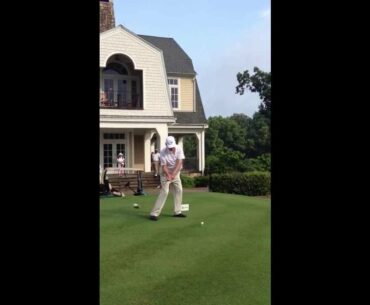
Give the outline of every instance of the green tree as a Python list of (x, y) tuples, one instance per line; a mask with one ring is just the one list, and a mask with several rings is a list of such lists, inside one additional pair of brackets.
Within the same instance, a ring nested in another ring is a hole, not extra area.
[(237, 80), (239, 84), (236, 88), (236, 94), (243, 95), (246, 89), (248, 89), (252, 92), (258, 92), (261, 100), (263, 100), (259, 106), (259, 112), (264, 115), (270, 120), (271, 118), (271, 72), (265, 72), (261, 70), (257, 67), (254, 67), (254, 74), (251, 75), (247, 69), (242, 73), (239, 72), (237, 75)]
[(185, 135), (183, 139), (183, 145), (185, 157), (184, 163), (183, 165), (184, 169), (191, 170), (197, 169), (198, 167), (198, 162), (197, 149), (198, 143), (197, 139), (195, 135)]
[(185, 135), (184, 138), (183, 143), (184, 151), (186, 158), (197, 158), (197, 140), (195, 135)]
[(258, 170), (261, 168), (268, 169), (270, 166), (267, 156), (271, 150), (271, 141), (269, 123), (269, 119), (259, 112), (256, 112), (251, 118), (243, 114), (234, 114), (230, 117), (225, 118), (220, 116), (212, 117), (208, 119), (208, 128), (206, 132), (205, 140), (206, 158), (206, 169), (211, 172), (218, 173), (233, 171), (247, 171)]
[(253, 155), (256, 155), (255, 150), (255, 141), (253, 137), (252, 138), (254, 125), (253, 124), (253, 119), (244, 114), (240, 113), (236, 114), (234, 114), (229, 118), (232, 120), (236, 122), (240, 127), (240, 128), (244, 130), (244, 149), (242, 150), (248, 158), (249, 157)]
[(262, 154), (271, 153), (271, 137), (269, 119), (262, 114), (257, 111), (253, 116), (253, 121), (252, 119), (249, 135), (248, 134), (250, 141), (254, 144), (253, 150), (250, 151), (249, 157), (253, 158), (258, 156)]
[(222, 120), (224, 120), (224, 118), (220, 116), (215, 116), (217, 117), (210, 117), (208, 120), (208, 129), (206, 130), (205, 143), (205, 149), (206, 155), (217, 155), (218, 152), (221, 151), (223, 146), (224, 146), (224, 142), (220, 137), (219, 132), (220, 134), (220, 129), (222, 124)]
[(209, 171), (214, 172), (241, 171), (244, 168), (243, 163), (244, 165), (246, 146), (246, 129), (238, 123), (238, 119), (234, 120), (230, 118), (224, 118), (220, 116), (208, 118), (208, 123), (209, 127), (206, 132), (205, 142), (206, 154), (206, 166)]

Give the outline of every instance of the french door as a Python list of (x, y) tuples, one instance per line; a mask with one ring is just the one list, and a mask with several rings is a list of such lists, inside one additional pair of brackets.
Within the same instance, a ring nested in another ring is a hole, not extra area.
[(127, 103), (128, 97), (128, 93), (127, 80), (117, 76), (110, 76), (110, 75), (104, 77), (104, 90), (106, 97), (107, 97), (109, 106), (120, 107), (120, 108), (124, 107)]
[(119, 153), (123, 153), (125, 160), (127, 160), (125, 145), (125, 143), (121, 142), (107, 142), (103, 144), (103, 157), (104, 167), (117, 167), (117, 157)]

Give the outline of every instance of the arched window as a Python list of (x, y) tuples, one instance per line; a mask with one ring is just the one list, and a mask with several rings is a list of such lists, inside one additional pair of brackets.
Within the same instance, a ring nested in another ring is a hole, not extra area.
[(124, 109), (143, 109), (142, 94), (142, 71), (136, 70), (131, 59), (124, 55), (120, 54), (115, 54), (109, 58), (105, 68), (101, 69), (101, 91), (100, 106)]
[(122, 75), (128, 75), (128, 72), (126, 68), (122, 65), (118, 63), (112, 62), (113, 63), (108, 63), (106, 68), (103, 69), (103, 73), (105, 74)]

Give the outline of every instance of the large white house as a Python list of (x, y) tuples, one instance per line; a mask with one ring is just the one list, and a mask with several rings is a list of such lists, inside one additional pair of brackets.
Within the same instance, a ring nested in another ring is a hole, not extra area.
[(115, 167), (118, 153), (124, 153), (127, 167), (137, 168), (149, 173), (151, 169), (151, 153), (155, 148), (162, 149), (166, 137), (172, 134), (177, 140), (178, 144), (182, 146), (184, 135), (195, 135), (197, 140), (197, 157), (195, 169), (203, 173), (205, 165), (205, 129), (208, 127), (192, 61), (173, 38), (157, 37), (136, 34), (121, 25), (115, 26), (113, 5), (111, 1), (100, 1), (100, 95), (99, 99), (100, 107), (100, 166)]

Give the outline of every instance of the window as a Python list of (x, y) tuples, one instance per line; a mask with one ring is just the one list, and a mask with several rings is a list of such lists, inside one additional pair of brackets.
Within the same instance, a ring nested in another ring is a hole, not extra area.
[(104, 152), (103, 150), (104, 156), (104, 167), (112, 167), (113, 164), (112, 159), (112, 144), (104, 144)]
[(113, 63), (108, 63), (106, 68), (103, 69), (103, 73), (106, 74), (111, 74), (115, 75), (119, 74), (124, 75), (128, 75), (128, 72), (126, 68), (122, 65), (118, 63), (112, 62)]
[(168, 78), (168, 82), (170, 93), (170, 97), (172, 105), (172, 106), (174, 109), (178, 109), (179, 107), (179, 90), (178, 79), (172, 78)]
[(125, 139), (125, 134), (123, 133), (104, 133), (103, 136), (104, 139)]

